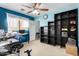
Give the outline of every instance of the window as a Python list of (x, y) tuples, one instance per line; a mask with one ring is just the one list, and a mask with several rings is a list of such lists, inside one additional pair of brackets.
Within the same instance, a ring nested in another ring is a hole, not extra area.
[(8, 32), (11, 32), (21, 30), (28, 30), (29, 23), (27, 19), (25, 18), (26, 19), (19, 17), (15, 16), (17, 15), (8, 14), (7, 20), (8, 24)]
[(20, 28), (20, 30), (26, 30), (24, 29), (28, 30), (28, 25), (29, 27), (28, 21), (23, 19), (21, 19), (19, 20), (20, 24), (19, 22)]

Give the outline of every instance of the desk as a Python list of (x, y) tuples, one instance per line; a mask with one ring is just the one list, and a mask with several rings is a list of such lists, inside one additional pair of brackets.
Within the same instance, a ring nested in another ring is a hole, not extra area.
[(2, 47), (0, 47), (0, 56), (4, 56), (8, 54), (8, 50)]
[(28, 35), (28, 33), (22, 33), (24, 34), (19, 34), (22, 35)]
[(29, 40), (29, 33), (22, 33), (24, 34), (19, 34), (21, 35), (20, 40), (21, 38), (20, 42), (28, 42)]
[(3, 53), (9, 51), (3, 47), (0, 47), (0, 53)]
[(1, 41), (0, 43), (0, 47), (3, 46), (10, 44), (12, 44), (10, 43), (12, 40), (12, 43), (19, 42), (20, 41), (13, 38), (12, 38), (10, 39), (9, 39), (5, 41)]
[(5, 39), (3, 38), (7, 39), (12, 38), (15, 36), (0, 36), (0, 39)]

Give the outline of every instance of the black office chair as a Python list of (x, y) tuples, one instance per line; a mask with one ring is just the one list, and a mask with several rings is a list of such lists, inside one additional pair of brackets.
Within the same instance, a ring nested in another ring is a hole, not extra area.
[(31, 50), (27, 50), (23, 52), (26, 53), (27, 53), (28, 56), (32, 56), (31, 55), (32, 48)]
[(18, 56), (20, 56), (20, 50), (24, 45), (21, 43), (12, 43), (14, 44), (10, 44), (9, 47), (10, 47), (9, 52), (10, 54), (14, 54), (18, 53)]

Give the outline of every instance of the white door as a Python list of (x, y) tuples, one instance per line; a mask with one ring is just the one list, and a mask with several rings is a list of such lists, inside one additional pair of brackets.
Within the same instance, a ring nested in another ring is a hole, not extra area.
[(36, 32), (39, 32), (40, 26), (39, 22), (37, 21), (35, 21), (29, 20), (29, 27), (30, 37), (30, 41), (37, 39), (36, 38)]

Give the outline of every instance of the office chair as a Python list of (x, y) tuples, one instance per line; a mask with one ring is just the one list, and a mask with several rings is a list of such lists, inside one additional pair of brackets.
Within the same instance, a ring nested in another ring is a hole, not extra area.
[(25, 52), (23, 53), (27, 53), (29, 57), (30, 55), (31, 57), (31, 53), (32, 49), (30, 50), (23, 51)]
[(9, 50), (10, 54), (14, 54), (18, 53), (18, 56), (20, 56), (20, 50), (24, 45), (21, 43), (14, 43), (9, 45), (10, 49)]

